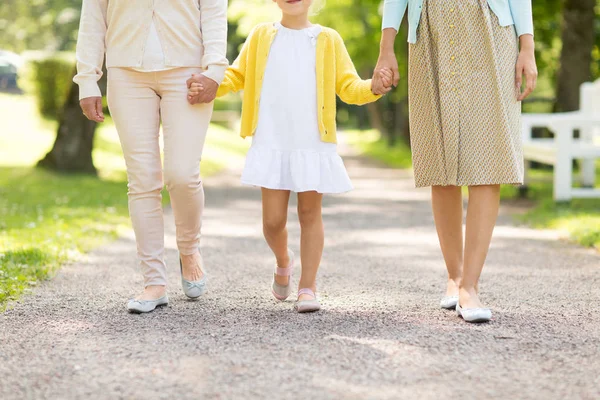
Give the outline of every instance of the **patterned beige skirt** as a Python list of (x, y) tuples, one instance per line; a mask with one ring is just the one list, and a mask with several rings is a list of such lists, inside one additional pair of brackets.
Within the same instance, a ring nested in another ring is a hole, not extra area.
[(409, 97), (411, 141), (416, 187), (458, 185), (519, 184), (523, 182), (523, 163), (520, 120), (521, 104), (517, 100), (518, 92), (515, 85), (515, 68), (518, 55), (518, 40), (513, 26), (502, 27), (485, 0), (424, 0), (416, 44), (409, 45)]

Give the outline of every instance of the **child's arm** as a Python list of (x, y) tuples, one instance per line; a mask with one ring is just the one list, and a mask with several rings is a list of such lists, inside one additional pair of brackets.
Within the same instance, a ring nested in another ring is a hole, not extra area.
[(246, 71), (247, 57), (247, 47), (248, 39), (244, 44), (240, 53), (232, 65), (226, 70), (224, 79), (219, 87), (217, 93), (217, 97), (221, 97), (231, 92), (238, 92), (244, 88)]
[[(225, 75), (223, 80), (219, 86), (216, 96), (221, 97), (231, 92), (236, 92), (244, 89), (247, 62), (248, 52), (248, 44), (252, 36), (253, 32), (248, 36), (238, 56), (231, 66), (229, 66), (225, 72)], [(204, 89), (203, 84), (195, 82), (190, 85), (188, 92), (188, 97), (194, 98), (200, 94)]]
[(345, 103), (350, 104), (363, 105), (377, 100), (382, 97), (373, 93), (371, 89), (371, 79), (365, 80), (360, 78), (344, 44), (343, 39), (336, 31), (334, 36), (335, 40), (336, 74), (336, 93)]

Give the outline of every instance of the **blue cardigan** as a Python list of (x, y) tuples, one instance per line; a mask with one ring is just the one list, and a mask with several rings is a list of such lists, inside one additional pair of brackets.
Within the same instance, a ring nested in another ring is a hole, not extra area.
[[(514, 25), (518, 36), (526, 34), (533, 34), (532, 4), (531, 0), (487, 0), (490, 8), (497, 16), (501, 26), (505, 26)], [(408, 6), (409, 33), (408, 38), (408, 43), (416, 43), (417, 37), (417, 29), (419, 25), (423, 0), (384, 0), (383, 23), (382, 29), (394, 28), (397, 32)]]

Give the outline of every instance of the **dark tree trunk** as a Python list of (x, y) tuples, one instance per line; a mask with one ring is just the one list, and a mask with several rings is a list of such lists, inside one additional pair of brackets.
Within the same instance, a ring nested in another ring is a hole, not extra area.
[(410, 146), (410, 125), (408, 115), (408, 97), (404, 97), (397, 105), (396, 118), (396, 131), (405, 143)]
[[(43, 159), (38, 162), (38, 166), (61, 172), (74, 172), (81, 173), (96, 174), (97, 172), (92, 159), (92, 153), (96, 123), (87, 119), (82, 112), (79, 103), (79, 89), (77, 84), (73, 83), (70, 88), (68, 96), (60, 116), (56, 139), (52, 149)], [(106, 72), (99, 83), (104, 95), (106, 84)]]
[(581, 84), (592, 79), (591, 71), (592, 59), (592, 53), (594, 46), (594, 25), (596, 0), (564, 0), (563, 10), (561, 65), (558, 78), (557, 97), (555, 111), (560, 112), (579, 110), (579, 89)]
[(369, 120), (372, 128), (378, 131), (382, 134), (384, 134), (386, 130), (384, 125), (383, 120), (381, 113), (381, 105), (376, 103), (369, 103), (366, 107), (368, 112)]

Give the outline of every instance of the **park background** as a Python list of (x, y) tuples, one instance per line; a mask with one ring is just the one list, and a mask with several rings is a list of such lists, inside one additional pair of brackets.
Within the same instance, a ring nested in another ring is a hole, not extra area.
[[(0, 309), (40, 281), (49, 278), (62, 263), (75, 259), (85, 252), (117, 237), (129, 224), (127, 213), (126, 176), (117, 135), (110, 119), (98, 126), (85, 120), (79, 110), (76, 87), (71, 80), (74, 73), (74, 56), (81, 0), (3, 0), (0, 6)], [(537, 90), (524, 105), (524, 112), (557, 112), (577, 110), (579, 106), (579, 88), (582, 83), (600, 78), (600, 0), (536, 0), (534, 4), (536, 51), (540, 76)], [(410, 159), (406, 79), (402, 78), (399, 87), (378, 103), (360, 108), (339, 104), (338, 122), (347, 143), (361, 153), (395, 168), (410, 168)], [(552, 199), (551, 170), (540, 166), (534, 173), (534, 181), (526, 194), (513, 187), (502, 188), (504, 203), (518, 203), (523, 211), (514, 216), (515, 221), (537, 227), (563, 230), (565, 239), (600, 249), (600, 201), (596, 199), (578, 200), (557, 204)], [(361, 76), (367, 79), (371, 74), (378, 57), (382, 4), (381, 0), (327, 0), (326, 5), (313, 21), (339, 30)], [(236, 95), (215, 103), (215, 120), (209, 132), (201, 169), (205, 178), (242, 161), (248, 144), (236, 134), (240, 101)], [(234, 60), (248, 32), (256, 23), (278, 19), (278, 8), (269, 0), (230, 0), (228, 58)], [(402, 26), (396, 49), (402, 77), (407, 77), (406, 23)], [(18, 66), (16, 86), (12, 79)]]

